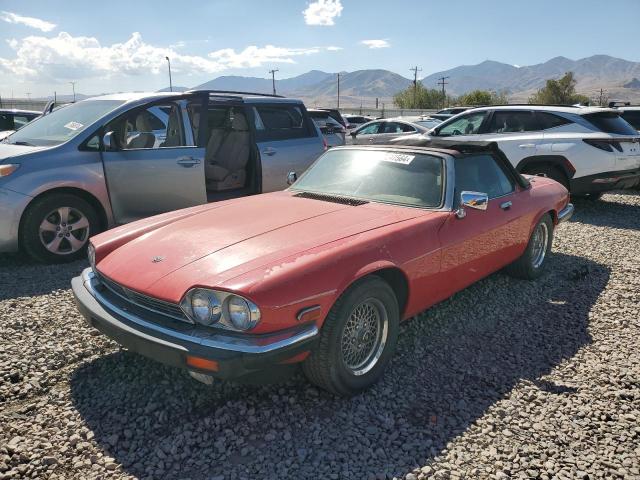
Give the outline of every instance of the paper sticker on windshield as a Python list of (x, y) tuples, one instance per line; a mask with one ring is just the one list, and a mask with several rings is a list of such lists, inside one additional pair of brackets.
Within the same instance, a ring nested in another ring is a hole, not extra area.
[(83, 127), (83, 124), (73, 121), (70, 122), (63, 126), (64, 127), (71, 130), (77, 130)]
[(386, 153), (383, 158), (384, 161), (388, 161), (390, 162), (403, 164), (407, 165), (411, 163), (415, 157), (415, 155), (404, 154), (400, 153)]

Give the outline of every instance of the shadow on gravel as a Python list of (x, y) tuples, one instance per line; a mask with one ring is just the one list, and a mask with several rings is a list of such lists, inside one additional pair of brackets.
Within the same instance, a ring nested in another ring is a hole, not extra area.
[(55, 290), (70, 288), (71, 279), (88, 266), (88, 262), (81, 260), (69, 264), (47, 265), (37, 263), (19, 254), (0, 254), (0, 301), (12, 298), (47, 294)]
[[(576, 389), (539, 379), (591, 341), (588, 331), (588, 314), (609, 280), (608, 268), (579, 257), (557, 254), (551, 257), (547, 275), (534, 282), (518, 281), (496, 273), (403, 325), (397, 351), (389, 370), (378, 385), (354, 399), (340, 399), (311, 387), (299, 373), (280, 385), (251, 386), (220, 382), (209, 388), (191, 380), (184, 372), (167, 368), (122, 350), (79, 367), (72, 376), (71, 389), (74, 404), (106, 454), (116, 459), (128, 473), (139, 477), (179, 479), (244, 478), (385, 478), (403, 475), (416, 467), (425, 465), (523, 380), (551, 395), (572, 395)], [(505, 425), (494, 425), (498, 432), (507, 426), (510, 418), (504, 418)]]
[[(596, 226), (616, 228), (630, 230), (640, 230), (640, 206), (636, 205), (628, 204), (609, 199), (606, 195), (603, 199), (595, 201), (577, 198), (572, 200), (575, 206), (575, 211), (572, 221)], [(640, 192), (634, 194), (621, 192), (615, 192), (616, 195), (631, 196), (636, 196), (640, 198)]]

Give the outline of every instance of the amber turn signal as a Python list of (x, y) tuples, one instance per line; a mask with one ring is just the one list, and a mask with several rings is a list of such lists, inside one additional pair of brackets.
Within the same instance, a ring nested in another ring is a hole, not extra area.
[(205, 370), (214, 371), (219, 371), (219, 363), (216, 361), (198, 357), (188, 355), (186, 358), (186, 362), (188, 366)]

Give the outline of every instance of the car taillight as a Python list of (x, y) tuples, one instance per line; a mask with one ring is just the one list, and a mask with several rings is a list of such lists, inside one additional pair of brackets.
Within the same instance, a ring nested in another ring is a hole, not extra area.
[[(611, 143), (603, 140), (585, 139), (583, 139), (584, 142), (592, 146), (601, 150), (609, 152), (613, 152), (613, 149)], [(618, 146), (619, 148), (619, 143)]]

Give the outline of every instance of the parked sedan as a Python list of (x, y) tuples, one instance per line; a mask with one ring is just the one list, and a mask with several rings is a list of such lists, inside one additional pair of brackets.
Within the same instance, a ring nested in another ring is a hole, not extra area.
[(427, 127), (400, 119), (383, 119), (373, 121), (363, 125), (350, 133), (350, 144), (356, 145), (379, 144), (383, 144), (400, 137), (415, 134), (423, 134), (429, 131), (432, 127)]
[(249, 375), (287, 364), (300, 363), (309, 381), (338, 395), (353, 395), (372, 385), (382, 375), (395, 350), (399, 323), (505, 266), (515, 276), (533, 280), (546, 270), (555, 226), (572, 216), (567, 190), (552, 179), (520, 176), (496, 147), (490, 144), (458, 151), (415, 147), (337, 147), (328, 151), (288, 190), (171, 212), (127, 225), (93, 237), (89, 251), (90, 268), (71, 281), (77, 304), (88, 323), (127, 348), (161, 362), (187, 369), (196, 379), (206, 382)]
[[(42, 115), (42, 112), (29, 110), (9, 109), (0, 109), (0, 133), (8, 132), (12, 132), (20, 128), (41, 115)], [(1, 135), (0, 139), (4, 138), (7, 135)]]

